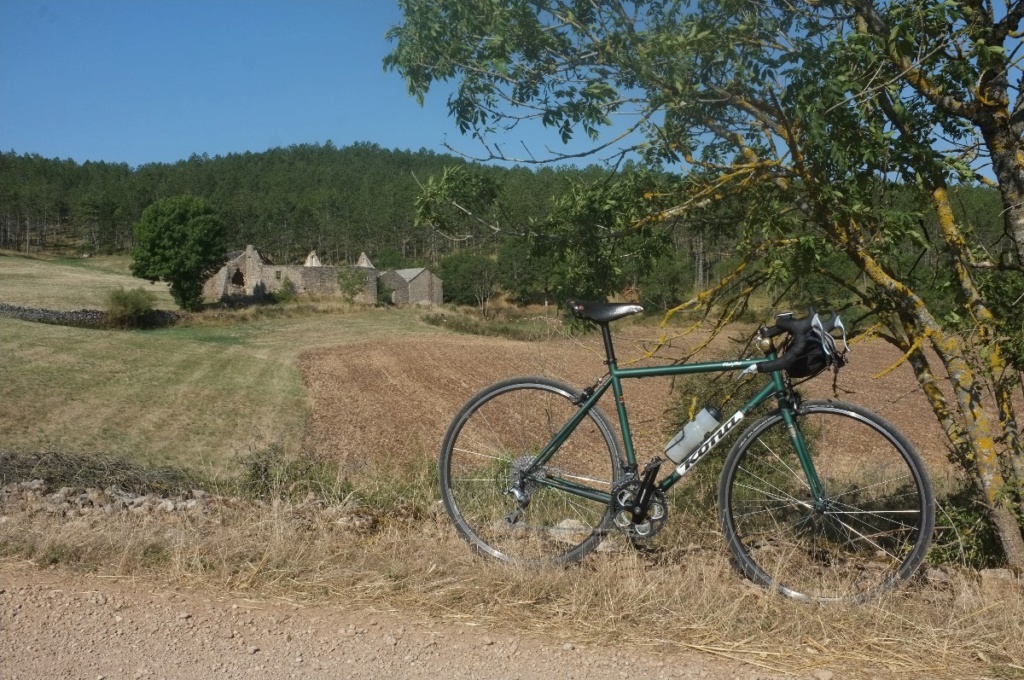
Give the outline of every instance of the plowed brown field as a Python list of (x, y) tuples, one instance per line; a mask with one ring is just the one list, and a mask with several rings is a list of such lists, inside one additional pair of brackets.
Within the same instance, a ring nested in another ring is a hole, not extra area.
[[(579, 388), (591, 384), (605, 372), (599, 338), (596, 334), (579, 339), (571, 338), (545, 342), (523, 342), (459, 335), (439, 335), (351, 345), (312, 351), (301, 356), (301, 365), (313, 404), (312, 421), (308, 429), (308, 445), (319, 453), (343, 459), (353, 466), (371, 465), (398, 466), (421, 456), (436, 456), (446, 426), (468, 397), (491, 382), (517, 375), (542, 375), (562, 379)], [(850, 364), (840, 373), (838, 398), (870, 408), (897, 426), (918, 448), (936, 475), (946, 469), (944, 436), (917, 385), (909, 365), (903, 364), (879, 379), (873, 377), (900, 361), (900, 353), (879, 339), (854, 345)], [(625, 382), (626, 400), (639, 460), (645, 461), (658, 454), (672, 429), (665, 410), (673, 398), (671, 380), (659, 378)], [(657, 334), (657, 330), (634, 325), (615, 337), (620, 366), (643, 355), (643, 349)], [(740, 356), (742, 346), (720, 336), (702, 358)], [(802, 390), (807, 397), (833, 397), (831, 374), (809, 381)], [(661, 358), (638, 364), (662, 363), (680, 355), (683, 344), (660, 351)], [(606, 414), (614, 416), (614, 404), (607, 396), (602, 404)]]

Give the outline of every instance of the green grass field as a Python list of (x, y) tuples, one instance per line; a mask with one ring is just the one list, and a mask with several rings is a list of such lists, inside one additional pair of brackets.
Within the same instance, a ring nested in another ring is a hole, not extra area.
[[(304, 350), (402, 334), (438, 332), (420, 321), (416, 311), (348, 308), (339, 304), (334, 312), (287, 310), (279, 318), (241, 313), (216, 320), (197, 318), (189, 325), (150, 331), (113, 331), (72, 328), (0, 318), (0, 427), (3, 449), (20, 452), (59, 451), (125, 456), (141, 463), (172, 464), (219, 474), (233, 457), (269, 443), (281, 443), (290, 453), (299, 449), (310, 407), (297, 359)], [(89, 260), (49, 261), (6, 255), (0, 257), (0, 302), (55, 309), (102, 308), (104, 291), (135, 281), (126, 276), (126, 258), (93, 258)], [(161, 301), (174, 308), (165, 291)]]
[(143, 288), (154, 293), (156, 297), (155, 308), (172, 310), (177, 308), (170, 295), (167, 284), (155, 284), (130, 276), (130, 257), (121, 256), (82, 258), (38, 258), (0, 252), (0, 302), (21, 306), (61, 310), (86, 309), (105, 309), (109, 293), (120, 288), (128, 289)]

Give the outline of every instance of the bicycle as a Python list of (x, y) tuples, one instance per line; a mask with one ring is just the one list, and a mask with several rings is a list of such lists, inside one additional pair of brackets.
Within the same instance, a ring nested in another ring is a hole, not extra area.
[[(482, 554), (510, 563), (531, 565), (577, 561), (595, 549), (608, 533), (622, 531), (634, 541), (650, 538), (663, 528), (669, 509), (666, 493), (757, 407), (774, 399), (776, 408), (750, 425), (735, 442), (725, 460), (718, 487), (719, 521), (735, 567), (752, 581), (791, 598), (820, 601), (869, 599), (911, 577), (923, 561), (931, 540), (935, 514), (932, 487), (920, 457), (907, 439), (885, 420), (864, 408), (834, 400), (803, 400), (794, 388), (793, 378), (812, 377), (829, 366), (845, 363), (830, 332), (843, 326), (837, 317), (779, 315), (772, 326), (759, 328), (754, 342), (765, 358), (627, 368), (617, 366), (609, 324), (643, 310), (635, 304), (569, 302), (573, 314), (600, 327), (608, 372), (583, 391), (547, 377), (514, 377), (486, 387), (468, 400), (447, 429), (441, 449), (439, 476), (443, 503), (459, 534)], [(737, 370), (768, 375), (768, 383), (734, 414), (707, 430), (695, 448), (671, 459), (672, 473), (656, 481), (665, 460), (659, 456), (639, 470), (622, 390), (622, 380)], [(621, 444), (608, 417), (596, 405), (609, 390), (614, 394)], [(788, 341), (776, 349), (774, 338), (785, 334)]]

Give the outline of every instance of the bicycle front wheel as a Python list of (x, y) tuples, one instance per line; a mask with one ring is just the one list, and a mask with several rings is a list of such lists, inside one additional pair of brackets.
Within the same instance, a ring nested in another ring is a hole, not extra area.
[(449, 426), (441, 449), (439, 474), (443, 504), (460, 535), (484, 554), (507, 562), (533, 564), (548, 562), (559, 563), (577, 560), (597, 547), (611, 523), (608, 499), (620, 476), (619, 447), (608, 419), (594, 407), (547, 463), (525, 476), (535, 457), (578, 410), (576, 389), (548, 378), (516, 378), (494, 384), (472, 397)]
[(878, 416), (859, 407), (834, 401), (810, 401), (801, 404), (794, 419), (806, 442), (822, 492), (816, 500), (781, 413), (774, 413), (753, 424), (734, 445), (725, 463), (719, 486), (719, 512), (722, 528), (737, 567), (752, 580), (793, 598), (823, 601), (838, 600), (865, 601), (909, 578), (922, 563), (931, 540), (935, 513), (932, 489), (918, 454), (898, 431)]

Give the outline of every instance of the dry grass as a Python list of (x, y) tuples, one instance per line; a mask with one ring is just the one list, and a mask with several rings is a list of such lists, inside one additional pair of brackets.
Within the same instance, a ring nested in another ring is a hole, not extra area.
[[(0, 552), (44, 564), (61, 563), (104, 573), (166, 580), (192, 587), (212, 588), (255, 596), (345, 602), (355, 607), (396, 608), (427, 616), (457, 618), (507, 630), (594, 643), (636, 645), (658, 651), (688, 649), (743, 662), (765, 673), (806, 675), (819, 668), (841, 671), (841, 677), (1015, 677), (1024, 662), (1024, 602), (1019, 591), (1004, 593), (998, 601), (986, 600), (971, 573), (956, 573), (942, 587), (919, 583), (874, 603), (861, 606), (815, 606), (782, 600), (744, 581), (729, 567), (721, 541), (710, 530), (688, 536), (690, 543), (652, 555), (626, 550), (596, 553), (573, 567), (530, 570), (507, 567), (473, 556), (430, 500), (372, 506), (372, 497), (383, 492), (379, 477), (361, 487), (343, 504), (223, 501), (203, 514), (168, 515), (162, 513), (96, 518), (59, 519), (43, 515), (12, 514), (0, 527)], [(421, 475), (415, 485), (429, 484)]]
[(89, 309), (105, 309), (109, 292), (119, 288), (132, 289), (142, 287), (156, 295), (156, 309), (177, 309), (166, 284), (151, 284), (147, 281), (132, 277), (129, 269), (131, 260), (126, 256), (108, 256), (89, 258), (61, 258), (31, 257), (0, 250), (0, 301), (14, 305), (58, 310)]
[(104, 331), (62, 327), (0, 318), (3, 350), (0, 354), (0, 424), (6, 449), (17, 451), (58, 450), (121, 456), (152, 464), (173, 464), (214, 473), (224, 470), (227, 462), (258, 440), (281, 443), (292, 453), (300, 448), (311, 406), (299, 365), (299, 354), (312, 348), (341, 345), (396, 334), (436, 333), (433, 329), (419, 322), (415, 312), (381, 312), (341, 308), (327, 310), (291, 310), (276, 318), (242, 318), (229, 324), (222, 316), (188, 326), (142, 332)]

